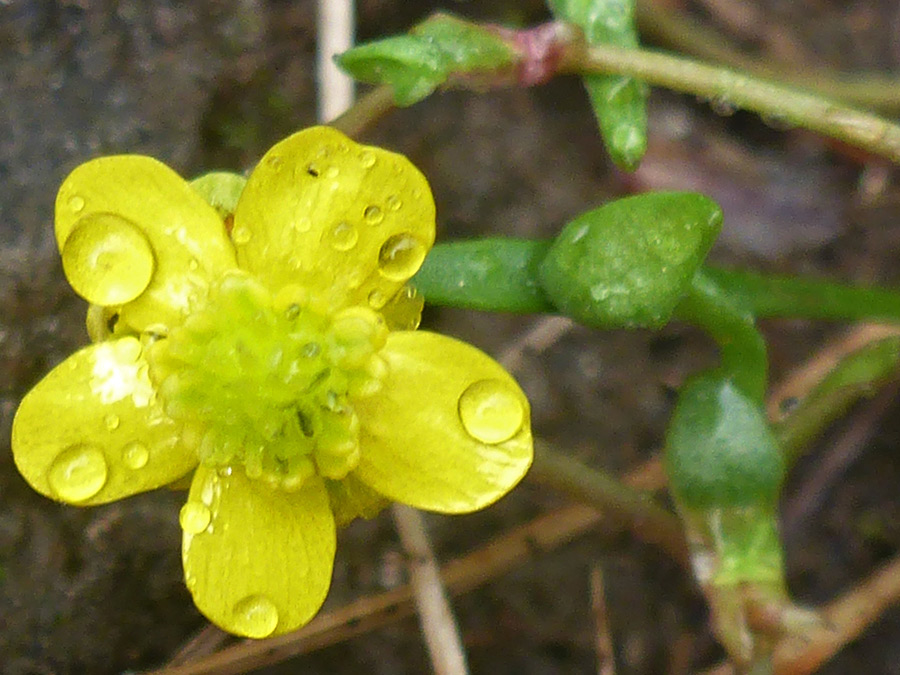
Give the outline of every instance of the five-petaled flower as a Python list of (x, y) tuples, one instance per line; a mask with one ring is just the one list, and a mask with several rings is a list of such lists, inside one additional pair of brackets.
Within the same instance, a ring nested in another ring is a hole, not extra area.
[(56, 236), (68, 280), (89, 303), (88, 328), (94, 343), (70, 356), (27, 393), (14, 419), (12, 446), (19, 471), (36, 490), (54, 499), (80, 505), (100, 504), (190, 478), (190, 492), (181, 513), (184, 577), (199, 609), (216, 624), (234, 633), (258, 638), (293, 630), (314, 616), (329, 590), (337, 527), (359, 515), (370, 516), (392, 500), (443, 513), (468, 512), (490, 504), (516, 485), (531, 463), (532, 453), (528, 402), (514, 380), (493, 360), (464, 342), (416, 329), (422, 302), (407, 284), (434, 240), (434, 203), (425, 177), (401, 155), (354, 143), (332, 128), (316, 127), (293, 135), (272, 148), (253, 171), (234, 204), (185, 181), (161, 163), (141, 155), (99, 158), (77, 167), (63, 183), (56, 202)]

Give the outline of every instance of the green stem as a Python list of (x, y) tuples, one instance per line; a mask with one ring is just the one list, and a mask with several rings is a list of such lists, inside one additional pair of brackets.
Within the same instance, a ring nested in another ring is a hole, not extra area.
[(329, 125), (354, 138), (365, 132), (375, 123), (388, 112), (394, 108), (393, 96), (391, 87), (385, 85), (374, 88), (358, 98), (355, 103)]
[(766, 117), (819, 132), (900, 162), (900, 127), (872, 114), (865, 113), (815, 95), (802, 92), (793, 87), (768, 82), (743, 73), (701, 63), (684, 58), (646, 50), (621, 48), (604, 45), (590, 47), (574, 45), (563, 69), (582, 75), (589, 73), (613, 73), (632, 76), (650, 84), (705, 97), (729, 106), (752, 110)]
[(676, 516), (659, 505), (648, 495), (625, 485), (602, 471), (588, 466), (555, 450), (547, 444), (536, 438), (534, 462), (529, 475), (543, 484), (553, 487), (626, 522), (635, 534), (646, 541), (660, 546), (676, 560), (686, 564), (688, 558), (688, 551), (679, 520)]
[(900, 322), (900, 292), (872, 287), (855, 287), (827, 281), (786, 277), (768, 276), (752, 272), (707, 268), (705, 273), (729, 292), (744, 299), (758, 318), (771, 317), (798, 317), (814, 319), (883, 321)]
[(842, 359), (795, 408), (785, 420), (773, 426), (788, 465), (793, 464), (828, 425), (842, 415), (860, 398), (872, 395), (873, 391), (900, 375), (900, 337), (888, 337), (865, 346)]
[(723, 370), (746, 395), (761, 403), (765, 397), (768, 364), (765, 341), (756, 327), (754, 318), (748, 307), (701, 269), (694, 277), (689, 293), (676, 307), (676, 317), (701, 328), (710, 334), (719, 346)]
[(677, 51), (697, 58), (750, 72), (755, 76), (800, 86), (810, 91), (855, 105), (890, 112), (900, 110), (900, 80), (895, 76), (871, 72), (848, 73), (822, 67), (804, 67), (800, 69), (794, 64), (764, 60), (750, 56), (733, 46), (730, 40), (718, 31), (697, 22), (682, 12), (668, 9), (660, 2), (652, 0), (637, 0), (636, 17), (641, 34), (658, 40)]
[(556, 312), (555, 308), (545, 297), (538, 277), (538, 267), (552, 242), (503, 238), (444, 243), (433, 246), (422, 267), (413, 279), (413, 283), (429, 303), (460, 308), (499, 312), (526, 313)]

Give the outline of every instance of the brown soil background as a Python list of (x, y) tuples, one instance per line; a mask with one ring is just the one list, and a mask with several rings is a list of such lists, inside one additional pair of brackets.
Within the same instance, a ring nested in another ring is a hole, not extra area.
[[(8, 0), (0, 9), (0, 674), (19, 675), (120, 673), (159, 666), (204, 624), (182, 583), (177, 515), (183, 497), (163, 490), (100, 508), (81, 509), (55, 504), (32, 492), (14, 470), (7, 442), (16, 403), (34, 382), (86, 340), (83, 305), (64, 281), (51, 233), (55, 189), (71, 168), (96, 155), (129, 152), (155, 155), (188, 177), (213, 168), (246, 169), (277, 139), (314, 121), (314, 5), (310, 0), (291, 2), (253, 0), (177, 2)], [(690, 97), (655, 91), (651, 100), (651, 149), (641, 171), (630, 178), (616, 172), (607, 161), (580, 83), (568, 77), (533, 90), (442, 94), (386, 118), (364, 139), (407, 154), (427, 174), (438, 202), (439, 239), (486, 235), (551, 236), (573, 215), (629, 190), (689, 184), (721, 201), (728, 225), (713, 259), (763, 270), (823, 275), (842, 280), (898, 284), (900, 188), (895, 168), (804, 132), (774, 129), (750, 114), (720, 115)], [(672, 655), (687, 648), (691, 670), (716, 662), (722, 654), (708, 633), (705, 605), (688, 578), (662, 553), (627, 536), (593, 532), (454, 602), (474, 673), (579, 674), (596, 672), (588, 580), (592, 567), (603, 568), (619, 675), (678, 673)], [(517, 376), (533, 402), (534, 430), (579, 459), (621, 473), (656, 452), (677, 386), (689, 372), (714, 360), (712, 345), (694, 330), (675, 325), (658, 333), (573, 330), (541, 354), (527, 352)], [(900, 544), (899, 462), (900, 408), (891, 402), (854, 460), (846, 462), (812, 498), (797, 496), (838, 435), (872, 404), (864, 402), (833, 429), (791, 476), (784, 503), (802, 511), (785, 531), (790, 586), (799, 601), (817, 604), (835, 596), (896, 553)], [(822, 66), (845, 70), (895, 72), (900, 66), (900, 9), (890, 0), (757, 0), (753, 2), (668, 0), (749, 52), (795, 69)], [(260, 672), (398, 675), (428, 672), (429, 664), (416, 621), (411, 619)], [(341, 535), (329, 608), (403, 582), (402, 558), (390, 518), (354, 523)], [(513, 494), (483, 513), (457, 518), (427, 517), (438, 555), (447, 560), (568, 499), (528, 480)], [(547, 18), (541, 2), (360, 0), (359, 40), (398, 32), (440, 7), (475, 18), (530, 24)], [(820, 671), (829, 675), (900, 673), (900, 613), (895, 609)], [(426, 312), (426, 325), (465, 338), (495, 355), (514, 342), (536, 319), (434, 309)], [(766, 322), (775, 380), (842, 327), (802, 321)]]

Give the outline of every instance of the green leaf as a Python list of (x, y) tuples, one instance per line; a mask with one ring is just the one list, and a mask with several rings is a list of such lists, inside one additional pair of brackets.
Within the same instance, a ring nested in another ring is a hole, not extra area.
[(784, 460), (761, 406), (747, 396), (730, 380), (717, 373), (706, 373), (689, 381), (682, 389), (667, 432), (665, 460), (670, 489), (679, 502), (689, 509), (702, 509), (741, 507), (774, 507), (778, 498), (785, 470)]
[(721, 227), (722, 213), (717, 204), (701, 194), (676, 192), (656, 192), (624, 198), (580, 215), (565, 227), (555, 241), (540, 266), (540, 278), (548, 299), (565, 314), (587, 325), (604, 328), (616, 327), (659, 326), (669, 320), (676, 305), (689, 289), (692, 278), (705, 257)]
[(392, 87), (395, 101), (399, 106), (409, 106), (425, 98), (444, 82), (450, 67), (448, 57), (438, 46), (420, 37), (409, 35), (400, 35), (358, 46), (336, 57), (338, 65), (357, 80), (373, 84), (387, 84)]
[[(647, 140), (647, 120), (646, 103), (648, 88), (641, 82), (629, 77), (614, 75), (591, 75), (583, 78), (604, 142), (611, 157), (620, 168), (631, 171), (637, 167), (646, 150)], [(622, 47), (638, 47), (638, 37), (635, 19), (635, 0), (547, 0), (552, 12), (557, 18), (575, 24), (581, 28), (589, 45), (604, 44)]]
[(369, 83), (391, 85), (397, 106), (409, 106), (425, 98), (449, 79), (467, 80), (505, 75), (519, 56), (500, 36), (488, 29), (462, 20), (447, 14), (438, 14), (413, 28), (410, 34), (391, 37), (358, 46), (336, 57), (337, 64), (358, 80)]

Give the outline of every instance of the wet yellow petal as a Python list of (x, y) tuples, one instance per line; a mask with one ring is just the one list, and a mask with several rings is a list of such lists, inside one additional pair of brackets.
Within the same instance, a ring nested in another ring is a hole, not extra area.
[(16, 464), (23, 477), (40, 493), (61, 501), (86, 505), (104, 503), (168, 484), (191, 470), (196, 463), (195, 456), (180, 446), (177, 427), (163, 412), (147, 375), (147, 366), (138, 341), (131, 337), (92, 345), (77, 352), (53, 370), (25, 396), (15, 416), (12, 434), (12, 447)]
[(272, 147), (252, 173), (237, 205), (232, 235), (241, 265), (261, 277), (274, 291), (291, 282), (307, 287), (329, 305), (366, 304), (372, 296), (374, 309), (392, 297), (417, 270), (434, 240), (435, 208), (430, 189), (423, 175), (403, 156), (377, 148), (358, 145), (339, 132), (326, 127), (315, 127), (299, 132)]
[(226, 235), (222, 221), (214, 209), (178, 175), (163, 164), (149, 157), (125, 155), (95, 159), (79, 166), (64, 181), (56, 200), (56, 235), (67, 273), (75, 289), (95, 305), (123, 306), (120, 319), (138, 332), (150, 324), (168, 324), (180, 321), (192, 302), (205, 294), (210, 279), (235, 266), (234, 252)]
[(335, 551), (335, 527), (327, 492), (321, 480), (314, 479), (297, 492), (273, 489), (265, 482), (248, 479), (243, 471), (219, 472), (201, 466), (196, 472), (187, 502), (181, 512), (180, 519), (183, 530), (183, 559), (186, 582), (199, 609), (212, 621), (229, 632), (256, 638), (288, 632), (306, 623), (319, 609), (329, 589)]
[(523, 476), (531, 464), (533, 452), (528, 401), (513, 378), (497, 362), (470, 345), (442, 335), (420, 331), (391, 333), (381, 355), (388, 363), (388, 375), (379, 394), (353, 403), (361, 422), (361, 459), (355, 475), (373, 488), (391, 499), (425, 509), (450, 513), (473, 511), (490, 504), (510, 490)]

